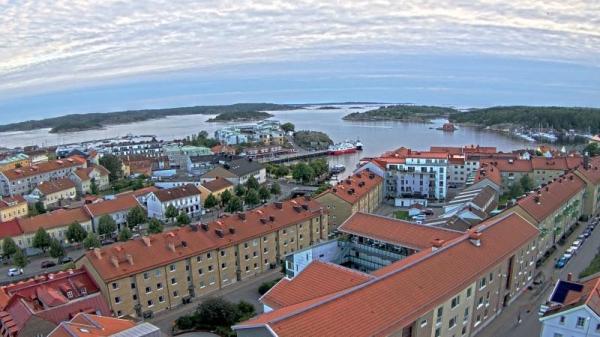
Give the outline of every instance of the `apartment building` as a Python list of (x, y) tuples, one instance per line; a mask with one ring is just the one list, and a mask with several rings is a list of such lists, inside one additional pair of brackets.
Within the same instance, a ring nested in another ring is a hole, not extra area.
[(3, 156), (0, 160), (0, 172), (14, 169), (22, 167), (26, 167), (31, 165), (31, 161), (27, 155), (23, 153), (16, 154)]
[(549, 182), (568, 171), (576, 168), (583, 163), (583, 157), (555, 157), (551, 158), (541, 157), (532, 157), (531, 161), (533, 173), (533, 180), (536, 187)]
[(69, 177), (72, 172), (81, 167), (86, 167), (86, 162), (82, 158), (76, 157), (71, 157), (61, 160), (55, 160), (26, 167), (16, 168), (8, 171), (0, 172), (0, 193), (5, 196), (22, 195), (30, 193), (40, 182), (56, 180), (62, 178)]
[(222, 217), (212, 223), (188, 226), (87, 252), (76, 264), (86, 268), (98, 283), (114, 314), (118, 316), (131, 315), (138, 317), (149, 317), (156, 312), (169, 309), (188, 302), (193, 298), (203, 296), (247, 278), (275, 267), (286, 254), (324, 240), (327, 232), (327, 221), (326, 210), (315, 201), (300, 198), (284, 202), (269, 204), (251, 211)]
[(81, 195), (90, 194), (92, 193), (92, 183), (96, 184), (99, 191), (103, 191), (110, 188), (109, 177), (110, 173), (107, 169), (100, 165), (93, 165), (83, 168), (79, 168), (72, 172), (69, 178), (73, 181), (76, 185), (77, 192)]
[(114, 220), (117, 225), (117, 231), (120, 231), (127, 223), (127, 215), (131, 209), (141, 206), (141, 205), (136, 196), (132, 194), (125, 194), (112, 199), (104, 200), (94, 203), (82, 206), (92, 219), (92, 227), (94, 232), (97, 232), (97, 227), (102, 216), (109, 216)]
[(200, 190), (195, 186), (191, 184), (183, 186), (166, 189), (158, 190), (149, 194), (146, 201), (146, 204), (148, 212), (148, 217), (166, 220), (166, 211), (168, 207), (172, 205), (177, 209), (179, 213), (184, 213), (191, 217), (200, 215), (202, 206)]
[(9, 221), (18, 218), (27, 216), (29, 212), (28, 209), (28, 205), (26, 201), (21, 195), (16, 195), (12, 197), (4, 197), (0, 196), (0, 223)]
[(88, 337), (92, 336), (97, 337), (115, 337), (119, 336), (134, 337), (159, 337), (163, 336), (159, 328), (149, 323), (145, 322), (138, 324), (130, 320), (116, 318), (89, 314), (87, 313), (77, 313), (71, 320), (62, 322), (47, 336), (50, 337)]
[(77, 197), (76, 184), (68, 178), (62, 178), (57, 180), (42, 182), (32, 191), (31, 195), (34, 199), (42, 203), (46, 209), (61, 205), (65, 202), (71, 201)]
[(202, 183), (199, 187), (201, 195), (201, 199), (204, 200), (211, 194), (218, 198), (221, 194), (227, 190), (232, 193), (234, 189), (234, 185), (226, 179), (220, 177), (216, 178), (216, 179)]
[(383, 200), (383, 179), (367, 169), (360, 171), (340, 182), (335, 186), (324, 192), (315, 198), (318, 202), (327, 208), (328, 212), (328, 220), (330, 233), (335, 232), (338, 226), (348, 219), (352, 215), (357, 212), (365, 212), (370, 213), (375, 211), (381, 204)]
[[(319, 271), (320, 281), (315, 284), (314, 279), (302, 278), (302, 273), (293, 279), (281, 281), (276, 287), (280, 293), (278, 297), (289, 300), (274, 310), (251, 319), (233, 327), (239, 336), (374, 336), (401, 336), (405, 337), (428, 336), (440, 337), (473, 336), (488, 324), (532, 282), (537, 252), (536, 239), (539, 232), (535, 226), (516, 213), (508, 213), (486, 221), (467, 232), (447, 241), (432, 238), (433, 246), (371, 273), (354, 277), (351, 282), (345, 281), (340, 287), (330, 286), (340, 280), (339, 272), (328, 271), (342, 266), (329, 266), (327, 271)], [(410, 238), (410, 233), (396, 233)], [(310, 265), (304, 272), (309, 272)]]
[(153, 137), (134, 137), (136, 138), (121, 139), (115, 140), (105, 143), (98, 144), (96, 148), (98, 152), (105, 154), (111, 154), (117, 156), (127, 156), (138, 155), (148, 157), (158, 157), (162, 155), (162, 150), (163, 142), (157, 140)]
[(584, 163), (573, 172), (586, 182), (586, 186), (584, 197), (583, 214), (589, 216), (597, 214), (600, 207), (600, 157), (596, 157), (592, 158), (584, 158)]

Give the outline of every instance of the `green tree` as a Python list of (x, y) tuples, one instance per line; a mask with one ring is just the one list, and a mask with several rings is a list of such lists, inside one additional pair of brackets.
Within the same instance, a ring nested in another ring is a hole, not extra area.
[(530, 176), (527, 174), (526, 174), (521, 177), (519, 182), (524, 191), (530, 191), (534, 189), (534, 183)]
[(42, 201), (39, 201), (35, 203), (35, 208), (37, 212), (37, 214), (42, 214), (46, 213), (46, 209)]
[(112, 217), (108, 215), (104, 215), (99, 219), (98, 232), (101, 235), (105, 235), (112, 236), (113, 233), (117, 230), (117, 226), (116, 223)]
[(188, 213), (186, 213), (182, 211), (177, 217), (177, 223), (180, 227), (181, 226), (187, 225), (191, 223), (191, 220), (187, 214)]
[(119, 241), (123, 242), (127, 241), (132, 238), (132, 233), (130, 229), (128, 227), (124, 227), (119, 233), (118, 238)]
[(161, 221), (155, 218), (151, 218), (148, 225), (148, 232), (152, 234), (162, 233), (164, 227)]
[(225, 190), (220, 194), (220, 198), (221, 206), (224, 207), (228, 204), (231, 199), (233, 195), (232, 194), (229, 190)]
[(212, 193), (208, 195), (204, 202), (204, 208), (209, 209), (210, 209), (217, 206), (218, 204), (218, 200)]
[(80, 223), (76, 222), (70, 224), (67, 230), (65, 235), (70, 242), (78, 242), (78, 243), (83, 241), (87, 235), (86, 231)]
[(524, 194), (524, 191), (520, 183), (512, 183), (514, 184), (510, 186), (509, 190), (509, 194), (510, 198), (516, 198)]
[(243, 206), (240, 198), (236, 196), (234, 196), (229, 200), (225, 209), (226, 212), (232, 213), (240, 211), (243, 211)]
[(248, 178), (245, 184), (245, 185), (247, 189), (258, 189), (260, 185), (256, 178), (253, 176), (252, 176)]
[(105, 154), (99, 161), (100, 165), (104, 167), (110, 172), (109, 177), (110, 181), (115, 181), (119, 179), (123, 176), (122, 166), (122, 162), (117, 156), (109, 154)]
[(199, 319), (199, 324), (205, 324), (215, 326), (229, 327), (237, 322), (239, 318), (239, 312), (236, 305), (228, 301), (221, 298), (209, 298), (200, 304), (197, 309), (197, 316)]
[(270, 193), (274, 195), (277, 195), (281, 194), (281, 188), (279, 184), (280, 183), (274, 182), (271, 185), (270, 189)]
[(590, 156), (596, 156), (600, 155), (600, 146), (595, 142), (590, 142), (584, 147), (583, 152), (588, 154)]
[(241, 184), (240, 184), (235, 187), (235, 195), (239, 197), (243, 197), (245, 195), (246, 191), (245, 187)]
[(290, 171), (288, 167), (289, 166), (282, 165), (280, 165), (275, 169), (274, 174), (276, 178), (279, 178), (284, 177), (288, 175)]
[(40, 249), (45, 253), (47, 248), (50, 247), (51, 242), (51, 238), (50, 236), (43, 227), (40, 227), (36, 232), (33, 238), (32, 243), (33, 247)]
[(98, 236), (93, 233), (89, 232), (87, 236), (83, 241), (83, 244), (86, 249), (97, 248), (99, 248), (101, 245), (100, 241), (98, 237)]
[(168, 205), (165, 212), (165, 216), (166, 218), (171, 220), (176, 217), (178, 216), (179, 212), (175, 206), (171, 204), (169, 205)]
[(92, 177), (90, 187), (91, 194), (96, 195), (99, 193), (99, 189), (97, 184), (96, 183), (96, 179)]
[(329, 166), (326, 160), (324, 159), (317, 159), (310, 162), (309, 165), (313, 170), (315, 176), (320, 176), (329, 172)]
[(28, 263), (29, 262), (27, 258), (22, 249), (17, 249), (13, 257), (13, 262), (15, 265), (16, 266), (20, 268), (24, 268)]
[(49, 252), (50, 256), (54, 258), (59, 258), (65, 256), (65, 252), (64, 248), (59, 240), (55, 239), (52, 239), (51, 242)]
[(266, 186), (261, 186), (259, 190), (258, 191), (259, 196), (262, 201), (265, 202), (270, 198), (271, 194), (269, 190), (269, 189), (266, 188)]
[(307, 183), (313, 180), (315, 176), (314, 171), (311, 166), (310, 166), (302, 162), (295, 165), (292, 171), (292, 175), (295, 180), (303, 183)]
[(295, 129), (295, 125), (293, 123), (287, 122), (283, 124), (280, 127), (283, 131), (288, 132), (293, 132)]
[(256, 205), (260, 203), (260, 198), (259, 193), (255, 190), (257, 189), (248, 189), (244, 199), (245, 203), (252, 206)]
[(131, 188), (134, 190), (138, 190), (144, 188), (144, 179), (142, 178), (136, 178), (132, 183)]
[(2, 247), (3, 255), (9, 258), (16, 253), (19, 248), (11, 237), (7, 237), (3, 239)]
[(328, 183), (323, 183), (325, 184), (321, 184), (313, 193), (314, 196), (318, 195), (322, 193), (328, 189), (332, 187), (332, 185)]
[(147, 222), (147, 218), (146, 213), (143, 208), (139, 207), (141, 206), (137, 206), (129, 210), (129, 211), (127, 215), (127, 221), (129, 228), (133, 228), (139, 225), (143, 224)]

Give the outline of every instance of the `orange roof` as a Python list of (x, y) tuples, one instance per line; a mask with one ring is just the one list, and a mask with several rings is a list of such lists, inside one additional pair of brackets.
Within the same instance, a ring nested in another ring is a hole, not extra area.
[(405, 221), (367, 213), (357, 212), (345, 221), (338, 229), (343, 232), (410, 248), (420, 250), (431, 247), (434, 240), (442, 240), (446, 242), (455, 239), (464, 233), (442, 228), (416, 224)]
[(523, 159), (508, 159), (496, 158), (494, 159), (482, 159), (481, 162), (486, 164), (495, 166), (502, 172), (533, 172), (532, 161)]
[(23, 196), (17, 195), (13, 196), (0, 196), (0, 210), (1, 210), (15, 206), (23, 203), (27, 203)]
[(91, 204), (84, 205), (88, 212), (92, 217), (98, 217), (103, 215), (107, 215), (131, 209), (139, 205), (137, 199), (132, 195), (126, 195), (124, 196), (120, 196), (114, 199), (110, 200), (104, 200), (104, 201)]
[(327, 193), (332, 193), (349, 203), (353, 204), (363, 197), (377, 186), (382, 184), (383, 179), (377, 175), (371, 172), (367, 169), (359, 172), (338, 183), (337, 185), (329, 189)]
[(475, 178), (476, 182), (480, 181), (484, 179), (488, 179), (493, 182), (498, 186), (502, 186), (502, 179), (500, 170), (496, 167), (487, 163), (482, 163), (480, 168), (477, 172)]
[(556, 179), (547, 185), (537, 189), (537, 191), (518, 201), (518, 205), (534, 218), (536, 221), (540, 222), (558, 210), (577, 193), (581, 191), (585, 188), (585, 182), (579, 177), (571, 172)]
[(531, 159), (533, 170), (557, 170), (566, 171), (572, 168), (579, 166), (582, 162), (582, 157), (564, 157), (552, 158), (538, 157), (534, 157)]
[(41, 163), (27, 167), (17, 168), (10, 170), (2, 172), (9, 180), (17, 180), (37, 175), (44, 173), (60, 170), (65, 168), (69, 168), (82, 165), (85, 165), (85, 160), (82, 161), (80, 157), (69, 157), (69, 158)]
[(226, 179), (219, 177), (216, 178), (216, 179), (202, 183), (202, 186), (206, 188), (208, 190), (212, 192), (218, 192), (234, 185), (231, 182)]
[(184, 198), (200, 195), (200, 191), (195, 185), (191, 184), (186, 184), (188, 185), (175, 187), (168, 189), (161, 189), (155, 192), (153, 192), (154, 194), (160, 202), (166, 202), (179, 199)]
[[(241, 214), (227, 216), (211, 223), (203, 225), (205, 229), (194, 226), (178, 228), (166, 233), (157, 234), (103, 248), (95, 252), (87, 252), (86, 256), (104, 280), (110, 280), (117, 279), (161, 266), (220, 247), (227, 247), (280, 229), (312, 218), (323, 212), (322, 206), (315, 201), (300, 198), (280, 203), (281, 208), (272, 203)], [(119, 267), (115, 268), (112, 259), (118, 260)], [(133, 264), (128, 262), (127, 255), (132, 257)]]
[(92, 176), (90, 176), (93, 171), (97, 171), (101, 176), (108, 176), (110, 173), (107, 169), (100, 165), (94, 165), (84, 168), (80, 168), (76, 169), (74, 173), (78, 176), (80, 180), (85, 181), (90, 180)]
[(396, 262), (387, 274), (382, 275), (358, 285), (340, 292), (279, 309), (257, 317), (234, 327), (236, 329), (262, 327), (266, 326), (279, 336), (384, 336), (411, 324), (417, 319), (456, 294), (478, 279), (491, 268), (507, 258), (528, 243), (538, 235), (538, 229), (514, 212), (503, 217), (493, 218), (476, 227), (481, 234), (479, 247), (469, 241), (469, 232), (436, 250), (430, 250), (428, 255), (424, 253), (417, 259), (407, 259)]
[(291, 280), (284, 278), (266, 293), (260, 300), (262, 302), (275, 309), (299, 303), (343, 290), (365, 282), (374, 277), (368, 274), (330, 263), (316, 260), (311, 263), (297, 276)]
[(455, 147), (435, 146), (431, 146), (430, 149), (431, 152), (445, 152), (451, 154), (477, 153), (484, 154), (493, 154), (497, 153), (497, 147), (488, 147), (476, 145), (472, 145), (461, 147)]
[(28, 218), (22, 218), (18, 219), (19, 225), (24, 233), (35, 233), (39, 228), (50, 229), (58, 227), (68, 226), (74, 222), (84, 223), (90, 221), (90, 217), (83, 208), (77, 208), (73, 209), (60, 209)]
[(19, 224), (19, 223), (18, 219), (14, 219), (6, 222), (0, 222), (0, 239), (2, 239), (6, 237), (13, 237), (22, 234), (23, 232)]
[(85, 313), (78, 313), (69, 321), (63, 322), (48, 335), (48, 337), (108, 337), (128, 329), (132, 328), (136, 325), (133, 321), (103, 316), (93, 315)]
[(595, 157), (590, 159), (590, 163), (586, 169), (583, 165), (577, 168), (577, 172), (579, 172), (582, 176), (593, 184), (596, 185), (600, 184), (600, 157)]
[(75, 183), (67, 178), (62, 178), (56, 180), (43, 182), (37, 185), (37, 189), (44, 195), (48, 195), (59, 192), (69, 189), (75, 188)]

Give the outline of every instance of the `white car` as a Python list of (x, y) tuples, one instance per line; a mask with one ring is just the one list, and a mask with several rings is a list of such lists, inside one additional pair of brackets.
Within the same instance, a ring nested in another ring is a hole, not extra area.
[(15, 276), (23, 274), (23, 269), (14, 268), (10, 268), (7, 273), (9, 277)]
[(570, 246), (572, 247), (569, 247), (566, 251), (567, 254), (574, 255), (576, 253), (577, 249), (577, 247)]
[(572, 247), (576, 247), (579, 248), (581, 246), (582, 242), (581, 240), (577, 240), (572, 243)]

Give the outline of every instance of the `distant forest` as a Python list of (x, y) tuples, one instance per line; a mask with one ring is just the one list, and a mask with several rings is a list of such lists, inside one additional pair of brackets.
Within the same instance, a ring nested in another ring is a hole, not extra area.
[(571, 129), (582, 131), (597, 133), (600, 131), (600, 109), (596, 108), (572, 107), (543, 107), (521, 106), (505, 106), (501, 107), (493, 107), (455, 113), (450, 116), (450, 121), (458, 123), (469, 123), (487, 126), (506, 124), (508, 123), (530, 128), (547, 127), (566, 130)]
[(229, 111), (221, 113), (215, 117), (208, 120), (208, 122), (233, 122), (250, 121), (263, 120), (273, 116), (274, 115), (261, 111), (252, 110), (250, 111)]
[(445, 117), (458, 112), (457, 110), (451, 108), (434, 106), (406, 105), (391, 105), (389, 106), (385, 106), (364, 112), (357, 112), (346, 115), (343, 119), (345, 120), (358, 121), (411, 121), (428, 121), (434, 118)]
[(217, 115), (225, 113), (232, 114), (250, 114), (262, 111), (285, 110), (297, 108), (296, 106), (283, 105), (266, 103), (241, 103), (239, 104), (216, 106), (201, 106), (160, 109), (122, 111), (118, 112), (102, 113), (73, 114), (57, 117), (38, 120), (33, 120), (8, 124), (0, 126), (0, 132), (13, 131), (26, 131), (45, 128), (51, 128), (51, 133), (57, 133), (79, 131), (102, 128), (107, 125), (123, 124), (163, 118), (170, 116), (195, 115), (198, 114), (213, 114)]

